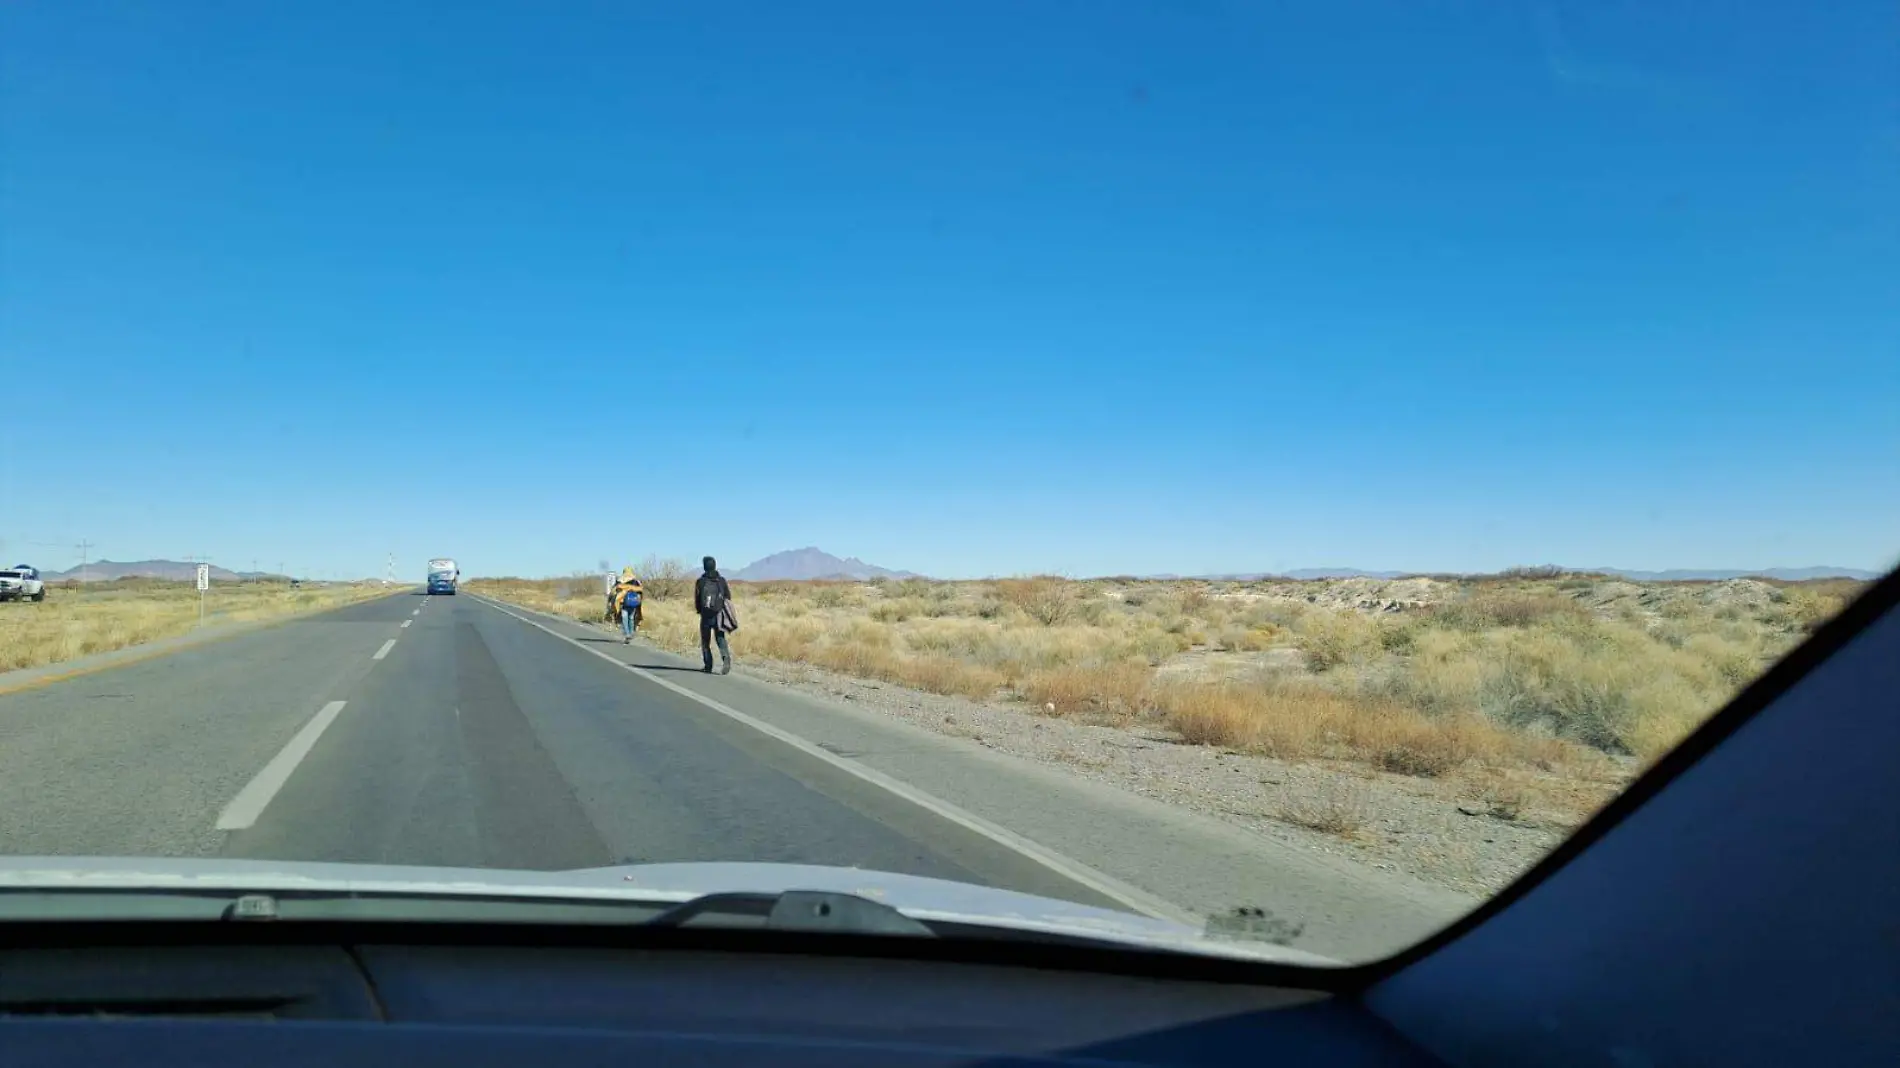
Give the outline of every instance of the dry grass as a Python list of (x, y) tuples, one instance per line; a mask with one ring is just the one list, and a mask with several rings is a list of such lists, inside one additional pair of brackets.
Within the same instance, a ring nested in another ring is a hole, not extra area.
[[(1660, 755), (1860, 590), (1855, 582), (1630, 584), (1609, 578), (1534, 569), (1513, 575), (1429, 579), (1230, 583), (1065, 580), (1046, 576), (960, 583), (922, 581), (734, 584), (743, 629), (732, 638), (736, 654), (807, 664), (942, 694), (1021, 701), (1040, 712), (1104, 723), (1165, 725), (1187, 743), (1228, 747), (1291, 760), (1321, 760), (1440, 782), (1455, 793), (1480, 798), (1504, 819), (1529, 806), (1579, 815), (1595, 807), (1636, 768)], [(471, 589), (573, 618), (597, 622), (604, 608), (598, 577), (473, 582)], [(684, 603), (650, 603), (646, 633), (665, 648), (697, 650), (696, 621)], [(1287, 818), (1310, 825), (1351, 823), (1348, 798)], [(1225, 673), (1213, 678), (1193, 668), (1217, 656)]]
[(1157, 712), (1185, 741), (1256, 751), (1284, 759), (1319, 758), (1357, 761), (1396, 773), (1425, 777), (1439, 776), (1472, 760), (1548, 766), (1579, 756), (1568, 743), (1506, 728), (1474, 714), (1457, 714), (1435, 717), (1391, 699), (1343, 694), (1313, 680), (1297, 679), (1243, 684), (1180, 683), (1157, 689), (1149, 696)]
[(468, 592), (479, 593), (551, 614), (587, 622), (604, 621), (607, 617), (605, 580), (601, 575), (580, 574), (556, 579), (528, 580), (510, 578), (467, 580), (462, 587)]
[(1324, 777), (1306, 789), (1287, 791), (1280, 804), (1279, 817), (1285, 822), (1325, 833), (1346, 837), (1356, 835), (1369, 819), (1372, 807), (1370, 785), (1351, 776)]
[[(199, 597), (194, 585), (145, 579), (53, 587), (44, 603), (0, 603), (0, 672), (40, 666), (186, 634), (199, 625)], [(214, 586), (206, 598), (207, 624), (258, 620), (324, 609), (383, 595), (385, 587), (366, 585), (323, 585), (294, 590), (285, 583), (258, 582)]]
[(1060, 666), (1029, 673), (1020, 684), (1021, 691), (1036, 707), (1057, 715), (1086, 715), (1111, 722), (1127, 722), (1140, 713), (1154, 672), (1146, 663), (1129, 661), (1116, 663)]

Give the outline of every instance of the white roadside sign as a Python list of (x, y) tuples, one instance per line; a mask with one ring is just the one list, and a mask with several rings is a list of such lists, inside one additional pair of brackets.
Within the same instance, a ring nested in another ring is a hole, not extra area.
[(209, 565), (200, 563), (202, 564), (197, 565), (196, 574), (196, 587), (198, 591), (204, 591), (208, 590), (209, 584)]

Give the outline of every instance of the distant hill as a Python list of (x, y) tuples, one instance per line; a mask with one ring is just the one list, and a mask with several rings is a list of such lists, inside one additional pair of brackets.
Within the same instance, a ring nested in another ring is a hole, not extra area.
[(1286, 572), (1282, 577), (1293, 579), (1363, 578), (1390, 579), (1402, 577), (1407, 573), (1398, 571), (1372, 571), (1349, 568), (1307, 568)]
[(1150, 574), (1140, 577), (1152, 580), (1179, 580), (1183, 578), (1202, 580), (1255, 581), (1275, 579), (1311, 580), (1316, 579), (1359, 578), (1391, 579), (1402, 577), (1410, 573), (1395, 571), (1369, 571), (1350, 568), (1308, 568), (1284, 572), (1232, 572), (1184, 576), (1173, 573)]
[[(141, 577), (183, 581), (195, 580), (197, 564), (191, 562), (159, 559), (129, 562), (118, 562), (103, 560), (89, 563), (83, 569), (77, 567), (65, 572), (41, 572), (47, 581), (66, 580), (104, 581), (130, 577)], [(213, 581), (237, 581), (246, 576), (212, 564), (209, 575)]]
[[(1713, 570), (1679, 569), (1656, 571), (1629, 570), (1610, 568), (1565, 568), (1566, 571), (1597, 573), (1637, 581), (1676, 581), (1719, 580), (1748, 577), (1795, 581), (1831, 578), (1845, 578), (1867, 580), (1879, 578), (1881, 573), (1835, 567), (1806, 567), (1802, 568), (1771, 568), (1755, 570)], [(1419, 572), (1385, 571), (1370, 571), (1347, 568), (1313, 568), (1286, 572), (1282, 577), (1294, 579), (1360, 578), (1391, 579), (1413, 575)], [(1220, 576), (1225, 577), (1253, 577), (1249, 576)]]
[[(1871, 580), (1881, 577), (1883, 573), (1849, 568), (1816, 566), (1795, 568), (1772, 568), (1753, 570), (1677, 569), (1655, 571), (1628, 570), (1602, 567), (1564, 568), (1568, 571), (1600, 574), (1636, 581), (1703, 581), (1750, 577), (1794, 581), (1836, 578)], [(1321, 579), (1364, 578), (1387, 580), (1422, 574), (1418, 572), (1342, 568), (1297, 569), (1281, 573), (1259, 572), (1210, 574), (1190, 576), (1195, 579), (1253, 581), (1271, 579), (1312, 580)], [(1182, 577), (1172, 574), (1144, 576), (1151, 579), (1170, 580)]]
[(1579, 568), (1573, 570), (1598, 572), (1635, 581), (1676, 581), (1721, 580), (1736, 578), (1769, 578), (1787, 581), (1800, 581), (1833, 578), (1872, 580), (1881, 577), (1881, 572), (1823, 566), (1794, 568), (1772, 568), (1753, 570), (1711, 570), (1677, 569), (1658, 571), (1640, 571), (1609, 568)]
[(866, 563), (856, 558), (839, 558), (814, 547), (773, 553), (727, 575), (732, 579), (747, 581), (766, 581), (834, 579), (906, 578), (920, 577), (911, 572), (891, 570)]

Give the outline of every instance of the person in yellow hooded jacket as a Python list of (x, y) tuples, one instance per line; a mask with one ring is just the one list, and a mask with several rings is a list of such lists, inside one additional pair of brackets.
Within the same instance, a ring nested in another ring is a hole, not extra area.
[(641, 582), (631, 567), (623, 568), (611, 594), (611, 603), (615, 614), (620, 621), (623, 634), (623, 644), (630, 644), (633, 635), (642, 619), (643, 589)]

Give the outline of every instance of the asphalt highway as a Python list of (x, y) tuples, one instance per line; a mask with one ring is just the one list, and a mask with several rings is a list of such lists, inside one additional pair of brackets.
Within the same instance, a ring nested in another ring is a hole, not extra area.
[(1455, 917), (1470, 901), (1323, 857), (1277, 851), (1219, 822), (743, 676), (702, 676), (693, 663), (580, 626), (467, 595), (431, 597), (405, 589), (371, 601), (47, 679), (0, 675), (0, 852), (8, 855), (226, 857), (554, 870), (632, 863), (745, 860), (847, 866), (952, 879), (1192, 921), (1240, 905), (1263, 906), (1306, 928), (1296, 946), (1347, 959), (1393, 950)]
[(0, 842), (13, 854), (218, 856), (556, 870), (657, 861), (762, 860), (862, 867), (975, 882), (1101, 904), (1115, 904), (1016, 852), (615, 666), (472, 598), (398, 594), (133, 665), (0, 697)]

